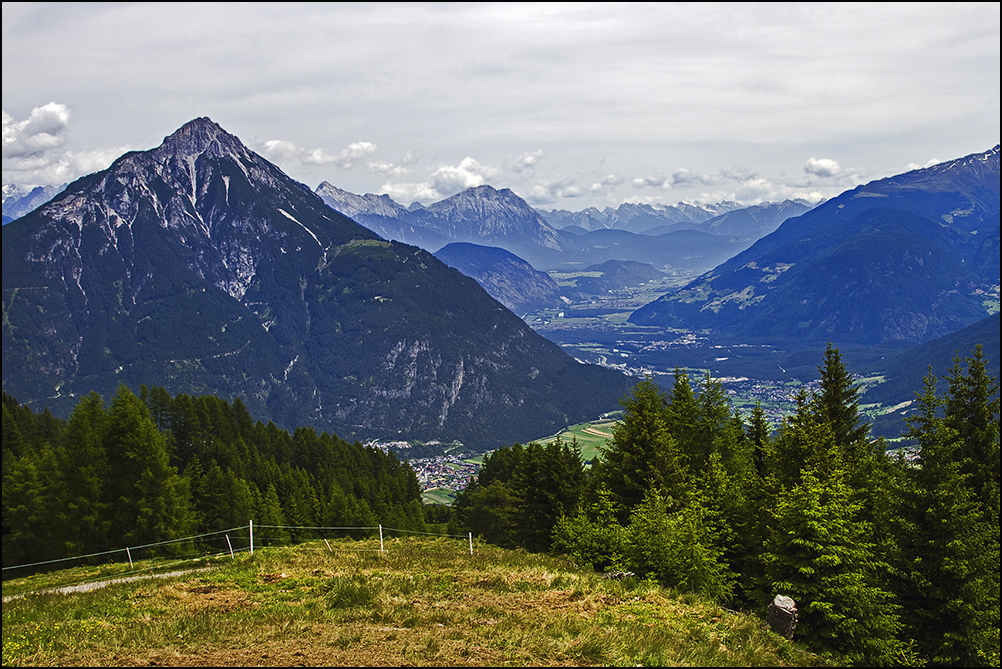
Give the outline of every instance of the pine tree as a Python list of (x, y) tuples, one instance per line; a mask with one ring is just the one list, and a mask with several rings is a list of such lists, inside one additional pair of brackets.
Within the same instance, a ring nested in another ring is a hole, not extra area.
[(560, 516), (572, 513), (577, 506), (584, 477), (583, 465), (578, 454), (557, 438), (544, 446), (534, 442), (528, 445), (513, 475), (509, 486), (515, 499), (514, 508), (515, 537), (519, 544), (530, 551), (543, 552), (550, 548), (553, 529)]
[(595, 571), (605, 571), (611, 568), (624, 568), (628, 540), (627, 531), (618, 521), (615, 505), (610, 492), (604, 484), (600, 483), (594, 492), (594, 501), (585, 508), (585, 504), (580, 504), (576, 514), (560, 516), (554, 528), (552, 550), (569, 555), (579, 564), (592, 566)]
[(67, 554), (82, 554), (106, 547), (109, 528), (108, 514), (109, 508), (104, 495), (104, 488), (109, 485), (109, 466), (103, 444), (107, 420), (103, 399), (96, 393), (90, 393), (82, 398), (72, 412), (67, 426), (60, 466), (64, 504), (61, 513), (65, 536)]
[(722, 537), (717, 533), (703, 498), (697, 494), (692, 495), (688, 503), (680, 508), (670, 499), (652, 489), (642, 504), (633, 510), (629, 525), (627, 554), (630, 566), (639, 573), (652, 576), (665, 586), (719, 600), (728, 600), (733, 592), (734, 576), (724, 558), (720, 544)]
[(816, 416), (830, 424), (836, 443), (846, 452), (850, 462), (859, 459), (864, 453), (852, 453), (856, 448), (864, 451), (871, 424), (863, 418), (859, 410), (860, 385), (855, 383), (842, 360), (840, 351), (829, 342), (826, 348), (822, 365), (818, 367), (820, 374), (820, 391), (813, 396), (814, 411)]
[[(678, 444), (669, 431), (666, 412), (666, 397), (654, 381), (649, 377), (636, 385), (628, 396), (621, 401), (624, 411), (623, 419), (613, 428), (613, 440), (602, 456), (595, 474), (608, 488), (619, 511), (620, 520), (626, 521), (630, 509), (642, 503), (646, 492), (651, 489), (666, 489), (671, 494), (679, 494), (686, 486), (685, 468)], [(695, 425), (695, 413), (692, 418)]]
[(771, 430), (760, 402), (757, 401), (752, 413), (751, 419), (748, 428), (748, 437), (752, 445), (752, 460), (755, 471), (761, 480), (766, 476), (766, 464), (767, 454), (771, 447)]
[(968, 464), (964, 467), (977, 496), (987, 513), (998, 516), (999, 500), (1000, 461), (999, 416), (999, 381), (987, 375), (983, 347), (978, 344), (971, 357), (965, 358), (967, 369), (965, 374), (959, 358), (955, 357), (953, 368), (947, 373), (948, 389), (944, 404), (945, 424), (956, 432), (961, 444), (961, 456)]
[(920, 655), (933, 664), (969, 666), (997, 663), (999, 655), (998, 578), (999, 566), (997, 517), (982, 505), (973, 479), (970, 453), (963, 439), (949, 423), (957, 421), (941, 417), (941, 408), (949, 401), (936, 395), (936, 377), (931, 372), (924, 380), (924, 392), (918, 396), (918, 412), (908, 419), (909, 429), (907, 436), (917, 440), (921, 449), (921, 466), (908, 469), (908, 481), (898, 496), (896, 530), (899, 551), (896, 556), (899, 596), (908, 614), (905, 618), (906, 631), (916, 642)]
[(111, 403), (103, 445), (110, 465), (109, 476), (117, 485), (107, 487), (107, 501), (111, 506), (111, 542), (135, 545), (158, 542), (183, 536), (191, 527), (190, 494), (185, 483), (170, 464), (164, 437), (150, 418), (147, 407), (123, 384)]
[(289, 534), (287, 528), (287, 522), (274, 484), (269, 484), (265, 493), (261, 498), (259, 507), (256, 511), (257, 522), (255, 524), (261, 527), (260, 541), (262, 545), (281, 544), (289, 542)]
[(867, 539), (871, 531), (859, 517), (860, 503), (852, 501), (853, 491), (847, 484), (844, 471), (837, 468), (821, 473), (810, 467), (802, 471), (800, 481), (779, 498), (765, 555), (766, 573), (774, 593), (793, 597), (799, 610), (798, 635), (819, 650), (842, 654), (855, 664), (887, 664), (896, 662), (903, 649), (895, 637), (900, 626), (891, 595), (876, 584), (876, 575), (880, 566), (872, 544)]

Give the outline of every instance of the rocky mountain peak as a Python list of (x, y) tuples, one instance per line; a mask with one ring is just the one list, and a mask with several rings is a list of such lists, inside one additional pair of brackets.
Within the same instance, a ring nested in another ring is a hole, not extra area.
[(489, 185), (480, 185), (466, 190), (443, 200), (427, 206), (426, 210), (433, 213), (450, 217), (485, 216), (497, 215), (502, 212), (513, 213), (533, 222), (545, 225), (541, 216), (521, 198), (508, 188), (498, 190)]
[(172, 134), (166, 137), (157, 151), (174, 156), (196, 156), (211, 150), (215, 147), (214, 153), (219, 155), (226, 154), (242, 155), (248, 153), (247, 149), (238, 138), (228, 133), (220, 126), (207, 117), (199, 117), (185, 124)]
[(4, 390), (24, 401), (45, 403), (66, 415), (75, 398), (92, 391), (110, 395), (119, 386), (159, 385), (173, 394), (196, 392), (241, 398), (252, 411), (291, 428), (303, 425), (361, 440), (401, 433), (420, 440), (461, 440), (485, 448), (546, 434), (609, 409), (628, 388), (628, 379), (610, 370), (580, 365), (489, 296), (478, 285), (420, 249), (385, 240), (328, 207), (314, 192), (250, 150), (207, 118), (187, 123), (154, 150), (125, 153), (108, 168), (73, 182), (62, 195), (3, 228), (3, 283), (11, 298), (4, 305), (3, 354)]
[(406, 209), (394, 201), (386, 194), (379, 195), (371, 193), (363, 195), (358, 195), (339, 188), (324, 180), (315, 191), (328, 206), (345, 215), (354, 218), (361, 215), (376, 215), (394, 218), (406, 214)]

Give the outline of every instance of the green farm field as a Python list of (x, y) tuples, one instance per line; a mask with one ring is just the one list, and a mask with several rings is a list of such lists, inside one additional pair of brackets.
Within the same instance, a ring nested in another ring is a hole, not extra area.
[(559, 438), (562, 441), (569, 444), (575, 440), (583, 461), (587, 462), (592, 460), (605, 449), (607, 441), (611, 441), (613, 428), (618, 421), (614, 420), (603, 420), (592, 422), (586, 422), (570, 426), (556, 434), (544, 438), (532, 440), (544, 444)]

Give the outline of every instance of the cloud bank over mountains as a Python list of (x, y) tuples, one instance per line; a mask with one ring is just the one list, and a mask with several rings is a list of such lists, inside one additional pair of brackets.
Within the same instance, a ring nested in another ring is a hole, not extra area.
[(965, 155), (998, 143), (1000, 35), (998, 3), (776, 4), (651, 3), (647, 4), (297, 4), (289, 5), (161, 4), (54, 4), (4, 3), (2, 24), (4, 125), (3, 182), (30, 185), (61, 183), (108, 165), (120, 152), (156, 147), (168, 130), (202, 115), (217, 119), (294, 178), (312, 187), (326, 180), (354, 193), (378, 193), (426, 203), (482, 183), (510, 189), (536, 206), (562, 208), (615, 207), (624, 202), (655, 203), (816, 199), (947, 156)]
[[(455, 165), (441, 164), (425, 168), (425, 179), (411, 181), (422, 156), (409, 152), (396, 161), (376, 159), (380, 148), (371, 141), (355, 141), (335, 153), (325, 148), (304, 148), (289, 140), (269, 139), (252, 145), (263, 155), (280, 166), (295, 164), (328, 168), (343, 173), (354, 170), (387, 177), (375, 193), (387, 195), (405, 206), (413, 202), (428, 204), (483, 184), (507, 186), (534, 206), (560, 206), (574, 208), (574, 202), (587, 195), (606, 195), (628, 181), (620, 173), (555, 179), (535, 179), (535, 169), (545, 158), (544, 150), (526, 151), (499, 168), (481, 163), (469, 155)], [(799, 198), (815, 202), (868, 181), (864, 171), (842, 168), (835, 159), (810, 156), (803, 165), (803, 175), (770, 178), (741, 167), (722, 169), (712, 176), (689, 168), (679, 168), (669, 175), (657, 173), (629, 179), (630, 192), (620, 199), (624, 202), (659, 204), (685, 200), (706, 203), (730, 201), (748, 204)], [(5, 182), (27, 185), (58, 185), (106, 167), (125, 151), (145, 148), (120, 146), (75, 153), (66, 147), (73, 115), (68, 105), (52, 102), (33, 109), (27, 118), (18, 120), (3, 111), (3, 169)], [(931, 166), (941, 161), (934, 159), (921, 166), (910, 162), (901, 171)], [(700, 189), (699, 197), (687, 199), (680, 190)]]

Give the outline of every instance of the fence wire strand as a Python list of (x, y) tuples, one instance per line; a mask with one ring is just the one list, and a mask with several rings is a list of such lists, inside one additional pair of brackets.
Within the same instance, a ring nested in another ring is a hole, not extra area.
[[(214, 541), (219, 543), (221, 535), (247, 531), (249, 534), (237, 534), (234, 539), (241, 544), (250, 541), (250, 524), (243, 526), (208, 532), (181, 538), (74, 556), (3, 567), (4, 571), (34, 567), (124, 553), (130, 557), (130, 563), (136, 559), (135, 554), (141, 550), (174, 544), (206, 544)], [(217, 553), (182, 559), (172, 563), (155, 565), (97, 577), (43, 589), (16, 594), (18, 597), (61, 590), (103, 581), (137, 578), (146, 573), (204, 560), (224, 558), (231, 555), (253, 551), (253, 545), (234, 547), (231, 541), (228, 548)], [(444, 534), (379, 526), (311, 526), (253, 525), (254, 529), (313, 531), (346, 531), (389, 532), (471, 540), (472, 554), (472, 537), (466, 535)], [(255, 530), (253, 538), (254, 543), (260, 542), (260, 547), (300, 546), (302, 550), (311, 550), (329, 552), (336, 550), (328, 544), (327, 548), (303, 546), (301, 542), (294, 542), (287, 536), (276, 536), (258, 535)], [(373, 549), (347, 548), (340, 543), (337, 549), (369, 553), (386, 553), (385, 548)], [(124, 565), (125, 561), (110, 563)], [(313, 540), (322, 540), (326, 542), (326, 538), (322, 537)]]

